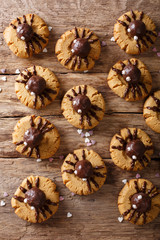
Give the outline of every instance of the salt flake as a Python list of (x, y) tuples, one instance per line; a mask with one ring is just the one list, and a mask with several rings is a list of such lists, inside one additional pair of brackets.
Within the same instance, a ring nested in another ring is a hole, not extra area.
[(6, 205), (5, 201), (3, 200), (1, 200), (0, 205), (2, 207)]
[(7, 77), (5, 76), (4, 75), (1, 79), (4, 81), (7, 81)]
[(48, 52), (47, 48), (44, 48), (43, 51), (44, 53)]
[(140, 174), (137, 173), (136, 176), (137, 179), (141, 177)]
[(18, 74), (20, 73), (20, 70), (18, 69), (16, 69), (15, 73)]
[(4, 197), (8, 197), (10, 195), (6, 192), (4, 192), (3, 195)]
[(51, 25), (50, 27), (49, 25), (48, 30), (51, 31), (52, 29)]
[(123, 222), (123, 217), (118, 217), (118, 220), (120, 223)]
[(36, 160), (38, 163), (42, 161), (41, 159), (38, 159)]
[(67, 214), (68, 219), (69, 218), (73, 216), (72, 215), (69, 211)]
[(115, 38), (113, 37), (111, 37), (110, 41), (113, 42), (115, 42)]
[(127, 183), (127, 179), (123, 179), (122, 181), (125, 185)]
[(60, 201), (63, 201), (64, 199), (63, 195), (62, 197), (61, 195), (59, 198)]

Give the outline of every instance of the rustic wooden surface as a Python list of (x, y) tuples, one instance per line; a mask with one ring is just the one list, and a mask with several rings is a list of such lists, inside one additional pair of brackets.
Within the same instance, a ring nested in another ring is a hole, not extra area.
[[(159, 151), (160, 153), (159, 137), (160, 135), (155, 133), (146, 126), (142, 116), (143, 101), (134, 103), (128, 103), (113, 94), (109, 89), (106, 83), (107, 74), (110, 68), (116, 61), (130, 57), (123, 52), (115, 43), (110, 41), (115, 21), (121, 14), (131, 9), (139, 9), (149, 14), (156, 24), (159, 31), (160, 26), (159, 11), (160, 0), (143, 0), (139, 1), (125, 0), (116, 1), (95, 0), (6, 0), (4, 1), (0, 0), (0, 69), (7, 68), (7, 73), (3, 76), (7, 76), (7, 82), (3, 82), (0, 75), (0, 87), (3, 89), (0, 95), (0, 199), (6, 201), (6, 207), (0, 207), (0, 239), (25, 240), (35, 239), (38, 240), (92, 240), (96, 239), (119, 240), (160, 240), (160, 216), (152, 223), (142, 227), (135, 226), (127, 222), (119, 223), (117, 219), (120, 215), (117, 206), (117, 197), (119, 192), (123, 186), (122, 180), (126, 178), (129, 179), (135, 177), (136, 173), (125, 172), (115, 167), (110, 158), (109, 151), (109, 143), (112, 136), (122, 128), (127, 126), (132, 127), (138, 127), (146, 131), (152, 138), (155, 148), (155, 152), (150, 166), (140, 172), (141, 176), (148, 179), (160, 187), (160, 178), (156, 178), (155, 174), (160, 172)], [(84, 147), (84, 139), (80, 138), (75, 128), (70, 125), (61, 115), (60, 104), (62, 98), (65, 92), (74, 85), (85, 83), (96, 87), (104, 96), (106, 103), (106, 111), (104, 119), (95, 129), (93, 139), (98, 142), (92, 148), (102, 156), (108, 168), (108, 177), (106, 183), (102, 189), (96, 193), (90, 196), (72, 196), (68, 189), (63, 185), (60, 172), (60, 167), (62, 163), (58, 157), (61, 153), (65, 155), (77, 148)], [(16, 189), (24, 178), (31, 174), (36, 175), (42, 175), (53, 179), (57, 185), (60, 193), (65, 199), (60, 205), (59, 209), (55, 216), (43, 224), (33, 224), (27, 223), (16, 216), (10, 204), (11, 197)], [(36, 160), (24, 158), (16, 152), (12, 143), (11, 135), (14, 126), (19, 118), (32, 113), (44, 116), (56, 125), (61, 135), (61, 145), (52, 164), (47, 160), (37, 164)], [(92, 70), (88, 74), (78, 73), (74, 73), (63, 68), (58, 62), (54, 53), (54, 49), (55, 43), (61, 34), (67, 30), (76, 26), (88, 27), (96, 32), (102, 41), (106, 41), (107, 46), (103, 48), (100, 59)], [(47, 47), (48, 52), (27, 60), (16, 58), (9, 50), (4, 42), (2, 33), (4, 29), (12, 19), (27, 13), (36, 13), (46, 21), (48, 25), (53, 27), (50, 36), (50, 40)], [(56, 73), (60, 81), (61, 89), (59, 96), (56, 101), (45, 109), (38, 111), (32, 110), (22, 105), (17, 99), (14, 90), (14, 84), (16, 76), (15, 71), (18, 67), (21, 70), (33, 64), (37, 64), (48, 67)], [(138, 57), (148, 66), (153, 78), (153, 89), (160, 89), (160, 70), (159, 59), (154, 51), (151, 50)], [(160, 50), (160, 37), (156, 42), (155, 46)], [(66, 218), (67, 212), (71, 212), (73, 214), (72, 218)], [(3, 192), (10, 193), (7, 198), (3, 198)]]

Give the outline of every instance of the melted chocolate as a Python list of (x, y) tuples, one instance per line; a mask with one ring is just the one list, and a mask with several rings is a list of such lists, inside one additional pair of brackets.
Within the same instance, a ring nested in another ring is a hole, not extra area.
[(43, 92), (46, 87), (46, 83), (45, 79), (37, 75), (33, 75), (27, 82), (26, 86), (28, 86), (28, 90), (31, 92), (33, 92), (37, 95), (42, 94), (40, 93), (44, 93)]
[(76, 39), (72, 42), (71, 49), (72, 54), (75, 55), (79, 56), (83, 58), (86, 58), (88, 55), (91, 49), (90, 45), (87, 39), (83, 38), (78, 38)]
[(130, 81), (133, 83), (138, 83), (140, 79), (141, 75), (141, 71), (136, 66), (132, 64), (130, 64), (126, 65), (123, 69), (122, 74), (124, 78), (127, 82), (131, 82)]
[(136, 209), (137, 212), (144, 213), (150, 210), (151, 206), (151, 199), (148, 194), (141, 192), (134, 194), (131, 198), (131, 204), (133, 209)]
[(135, 161), (137, 159), (142, 158), (146, 150), (145, 146), (141, 140), (137, 139), (135, 140), (133, 140), (128, 143), (127, 142), (126, 149), (126, 154), (131, 158), (133, 158), (134, 155), (135, 159), (134, 157)]
[(91, 103), (89, 98), (85, 95), (82, 95), (78, 94), (80, 95), (75, 96), (72, 101), (72, 105), (75, 111), (79, 113), (79, 114), (83, 114), (83, 115), (88, 112), (89, 112), (89, 111), (91, 108)]
[(46, 201), (46, 197), (44, 192), (38, 188), (36, 187), (34, 187), (30, 189), (25, 193), (25, 198), (27, 199), (27, 203), (31, 206), (34, 206), (35, 208), (39, 208), (43, 206), (44, 205)]
[(30, 128), (25, 132), (24, 137), (24, 142), (25, 142), (28, 144), (26, 145), (32, 148), (37, 146), (41, 143), (43, 136), (43, 135), (40, 131), (39, 129), (32, 127)]
[(146, 32), (146, 27), (144, 23), (145, 22), (143, 22), (140, 20), (134, 20), (136, 21), (132, 21), (129, 25), (130, 32), (129, 32), (131, 36), (132, 37), (137, 36), (139, 38), (143, 38), (141, 37), (145, 36)]
[(20, 23), (17, 27), (17, 34), (18, 38), (27, 42), (28, 42), (32, 39), (33, 35), (33, 31), (31, 26), (29, 24), (25, 23), (21, 24)]
[(75, 170), (76, 172), (75, 174), (80, 178), (88, 178), (92, 176), (93, 174), (93, 168), (91, 163), (87, 160), (80, 160), (82, 161), (78, 161), (75, 166)]

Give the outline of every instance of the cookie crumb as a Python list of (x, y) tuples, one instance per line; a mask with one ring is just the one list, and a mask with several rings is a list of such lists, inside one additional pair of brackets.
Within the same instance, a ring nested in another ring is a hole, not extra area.
[(142, 177), (141, 176), (141, 175), (137, 173), (136, 176), (137, 179)]
[(49, 158), (49, 162), (53, 162), (53, 158), (51, 158), (53, 157)]
[(43, 51), (44, 53), (48, 52), (47, 48), (44, 48)]
[(85, 143), (90, 143), (90, 139), (89, 138), (85, 138)]
[(113, 37), (111, 37), (110, 41), (113, 42), (115, 42), (115, 38)]
[(77, 131), (79, 135), (80, 134), (82, 133), (82, 129), (78, 129)]
[(2, 74), (6, 73), (6, 69), (1, 69), (1, 71), (0, 69), (1, 73), (4, 73)]
[(123, 215), (122, 217), (118, 217), (118, 220), (120, 223), (123, 222), (124, 218), (123, 220)]
[(127, 183), (127, 179), (123, 179), (122, 182), (122, 183), (126, 184)]
[(20, 74), (20, 70), (18, 69), (16, 69), (15, 73), (18, 74)]
[(38, 163), (42, 161), (41, 159), (38, 159), (36, 160)]
[(6, 81), (7, 81), (7, 77), (5, 76), (4, 75), (1, 79), (1, 80)]
[(0, 205), (2, 207), (6, 205), (5, 201), (3, 200), (1, 200)]
[(73, 217), (72, 216), (72, 215), (69, 211), (67, 214), (67, 218)]
[(104, 47), (108, 44), (104, 41), (101, 41), (101, 46)]
[(50, 26), (48, 26), (48, 30), (51, 31), (52, 29), (52, 27)]
[(4, 197), (8, 197), (10, 195), (6, 192), (4, 192), (3, 195)]
[(59, 198), (59, 201), (63, 201), (64, 199), (63, 195), (62, 197), (61, 195)]
[(157, 50), (155, 46), (152, 50), (153, 52), (157, 52)]
[(157, 52), (157, 56), (160, 57), (160, 52)]

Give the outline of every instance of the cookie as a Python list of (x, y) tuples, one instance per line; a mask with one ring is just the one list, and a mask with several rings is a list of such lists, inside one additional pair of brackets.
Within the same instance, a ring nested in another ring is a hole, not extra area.
[(33, 115), (31, 116), (27, 116), (20, 119), (15, 126), (13, 134), (12, 133), (13, 142), (16, 146), (16, 150), (20, 153), (26, 156), (31, 157), (45, 159), (51, 157), (55, 154), (59, 147), (60, 143), (60, 136), (55, 126), (47, 120), (46, 119), (39, 116), (37, 117)]
[(137, 225), (142, 225), (148, 223), (152, 221), (157, 217), (160, 212), (160, 191), (149, 181), (145, 179), (133, 179), (128, 182), (125, 185), (119, 194), (118, 201), (118, 207), (120, 212), (125, 220), (127, 220)]
[(75, 27), (75, 28), (69, 31), (65, 32), (57, 42), (56, 45), (55, 50), (58, 60), (62, 65), (68, 69), (71, 69), (75, 71), (85, 71), (90, 69), (94, 67), (95, 61), (99, 59), (101, 48), (100, 42), (98, 38), (93, 32), (86, 28), (80, 28)]
[(154, 131), (158, 133), (160, 133), (160, 90), (159, 90), (155, 92), (150, 96), (149, 96), (147, 100), (145, 101), (143, 111), (143, 115), (147, 125)]
[(120, 47), (122, 49), (127, 53), (130, 54), (139, 54), (147, 50), (155, 41), (157, 37), (156, 29), (155, 25), (149, 16), (148, 16), (142, 12), (138, 11), (129, 11), (121, 16), (117, 21), (117, 22), (114, 26), (114, 38), (117, 43)]
[(152, 78), (147, 68), (140, 60), (133, 58), (131, 59), (117, 62), (111, 69), (108, 75), (107, 81), (109, 86), (115, 94), (116, 94), (127, 101), (135, 101), (140, 100), (144, 98), (148, 95), (151, 90), (152, 86)]
[(148, 164), (151, 160), (151, 156), (153, 153), (153, 148), (152, 143), (150, 138), (145, 132), (140, 129), (134, 128), (125, 128), (121, 130), (120, 129), (120, 134), (115, 134), (112, 139), (110, 145), (110, 151), (111, 157), (114, 163), (119, 167), (125, 170), (130, 170), (135, 171), (140, 170), (147, 166)]
[(61, 107), (64, 117), (74, 126), (78, 128), (85, 129), (91, 129), (98, 125), (99, 121), (103, 119), (105, 108), (105, 103), (103, 98), (101, 94), (94, 88), (88, 85), (79, 85), (81, 86), (76, 86), (69, 90), (65, 95), (62, 101)]
[(81, 195), (88, 195), (93, 193), (97, 191), (101, 188), (104, 183), (106, 179), (107, 170), (105, 164), (102, 159), (97, 153), (92, 150), (82, 149), (78, 149), (73, 152), (73, 154), (68, 154), (64, 161), (63, 166), (62, 164), (61, 170), (63, 182), (70, 191), (76, 194)]
[(59, 194), (56, 190), (56, 185), (48, 178), (47, 178), (40, 176), (30, 176), (23, 180), (23, 181), (16, 191), (14, 196), (12, 197), (11, 202), (12, 207), (15, 209), (15, 213), (21, 218), (29, 222), (34, 223), (40, 223), (47, 220), (48, 219), (53, 215), (54, 215), (58, 208), (59, 204)]
[(23, 104), (31, 108), (34, 108), (39, 109), (46, 106), (52, 102), (55, 99), (59, 92), (59, 83), (57, 78), (54, 73), (47, 68), (44, 68), (40, 66), (35, 66), (29, 68), (25, 70), (20, 74), (16, 80), (15, 86), (15, 90), (18, 98)]
[(21, 17), (17, 18), (10, 23), (9, 27), (6, 28), (3, 34), (4, 34), (4, 38), (10, 49), (15, 55), (21, 58), (27, 58), (32, 57), (33, 54), (37, 54), (41, 52), (46, 46), (48, 44), (49, 32), (48, 28), (46, 24), (40, 17), (35, 14), (28, 14)]

